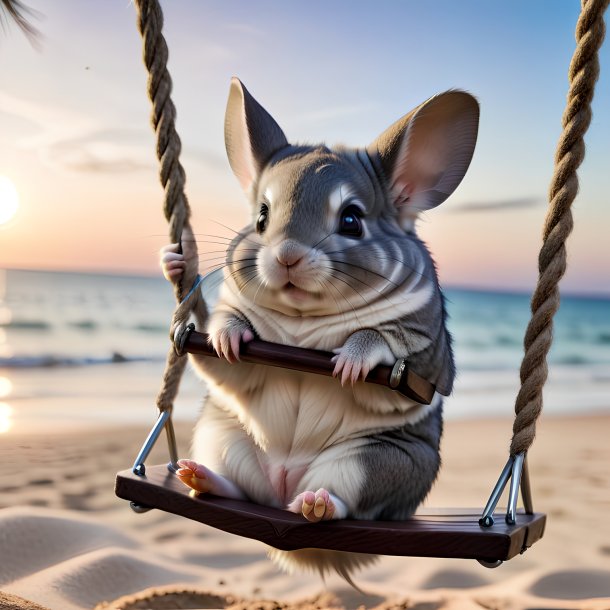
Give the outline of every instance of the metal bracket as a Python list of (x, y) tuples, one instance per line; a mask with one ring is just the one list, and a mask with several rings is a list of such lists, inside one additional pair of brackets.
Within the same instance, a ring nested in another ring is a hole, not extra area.
[(517, 504), (520, 488), (526, 514), (533, 514), (533, 507), (527, 462), (525, 453), (520, 453), (514, 456), (510, 456), (493, 490), (480, 519), (479, 524), (483, 527), (491, 527), (494, 523), (493, 514), (500, 499), (510, 479), (510, 483), (508, 505), (505, 520), (508, 525), (514, 525), (516, 522)]
[[(166, 430), (170, 460), (167, 466), (170, 471), (175, 473), (178, 467), (177, 464), (178, 459), (175, 433), (171, 416), (171, 408), (160, 412), (158, 418), (146, 439), (136, 459), (132, 468), (132, 472), (137, 475), (144, 477), (146, 473), (145, 461), (149, 455), (163, 429)], [(130, 506), (133, 511), (139, 514), (147, 512), (152, 508), (134, 502), (130, 502)]]
[(136, 459), (132, 468), (133, 473), (139, 476), (145, 476), (146, 471), (144, 462), (146, 460), (164, 428), (166, 430), (170, 460), (168, 464), (168, 469), (174, 473), (177, 469), (177, 463), (178, 459), (175, 433), (171, 416), (171, 409), (161, 411), (156, 422), (151, 430), (142, 447)]

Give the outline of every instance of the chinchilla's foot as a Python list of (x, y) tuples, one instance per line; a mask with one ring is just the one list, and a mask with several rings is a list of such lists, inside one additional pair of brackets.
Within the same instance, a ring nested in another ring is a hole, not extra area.
[(343, 386), (350, 380), (352, 385), (357, 381), (364, 380), (372, 368), (381, 363), (392, 364), (394, 357), (388, 345), (378, 332), (371, 329), (366, 329), (352, 333), (343, 346), (332, 351), (337, 355), (332, 359), (335, 364), (333, 376), (339, 377)]
[(315, 492), (311, 491), (306, 491), (301, 493), (289, 504), (287, 508), (290, 512), (301, 513), (308, 521), (313, 522), (341, 518), (345, 518), (346, 514), (346, 508), (342, 501), (330, 494), (326, 489), (322, 488)]
[(230, 480), (212, 471), (201, 464), (189, 459), (182, 459), (177, 462), (179, 469), (175, 472), (178, 477), (184, 484), (192, 489), (191, 494), (209, 493), (217, 496), (240, 500), (246, 499), (244, 494), (240, 488)]
[(213, 489), (213, 480), (214, 474), (204, 466), (192, 460), (182, 459), (178, 461), (179, 468), (176, 473), (179, 479), (186, 485), (199, 493), (210, 493)]

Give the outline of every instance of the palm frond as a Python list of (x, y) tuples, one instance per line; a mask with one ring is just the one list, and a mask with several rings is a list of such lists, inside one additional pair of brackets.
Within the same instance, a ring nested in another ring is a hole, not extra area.
[(11, 20), (14, 21), (27, 37), (32, 45), (37, 46), (40, 38), (40, 31), (31, 23), (30, 18), (39, 18), (39, 13), (26, 5), (20, 0), (0, 0), (0, 23), (4, 29)]

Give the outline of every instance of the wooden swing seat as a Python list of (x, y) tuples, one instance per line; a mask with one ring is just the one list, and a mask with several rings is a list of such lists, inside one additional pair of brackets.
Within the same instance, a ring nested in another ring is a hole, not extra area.
[(154, 507), (240, 536), (255, 539), (282, 550), (294, 550), (304, 548), (317, 548), (388, 555), (474, 559), (488, 563), (508, 560), (523, 552), (543, 536), (546, 519), (545, 514), (517, 512), (516, 524), (511, 526), (499, 521), (491, 528), (483, 528), (478, 522), (480, 511), (469, 509), (453, 509), (422, 511), (406, 521), (376, 521), (342, 520), (322, 522), (314, 524), (307, 522), (304, 517), (286, 511), (245, 502), (210, 496), (194, 496), (165, 465), (146, 466), (146, 475), (140, 476), (127, 469), (117, 474), (115, 489), (117, 496), (143, 507)]

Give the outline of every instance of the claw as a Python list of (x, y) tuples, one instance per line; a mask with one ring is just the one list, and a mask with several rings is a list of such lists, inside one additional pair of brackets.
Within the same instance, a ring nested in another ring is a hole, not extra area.
[(224, 358), (230, 363), (234, 363), (240, 360), (239, 352), (241, 342), (246, 343), (254, 339), (254, 332), (249, 328), (241, 328), (228, 326), (212, 334), (211, 342), (214, 349), (220, 358)]
[(230, 335), (230, 345), (233, 358), (237, 361), (241, 360), (239, 354), (240, 342), (242, 337), (241, 333), (234, 333)]

